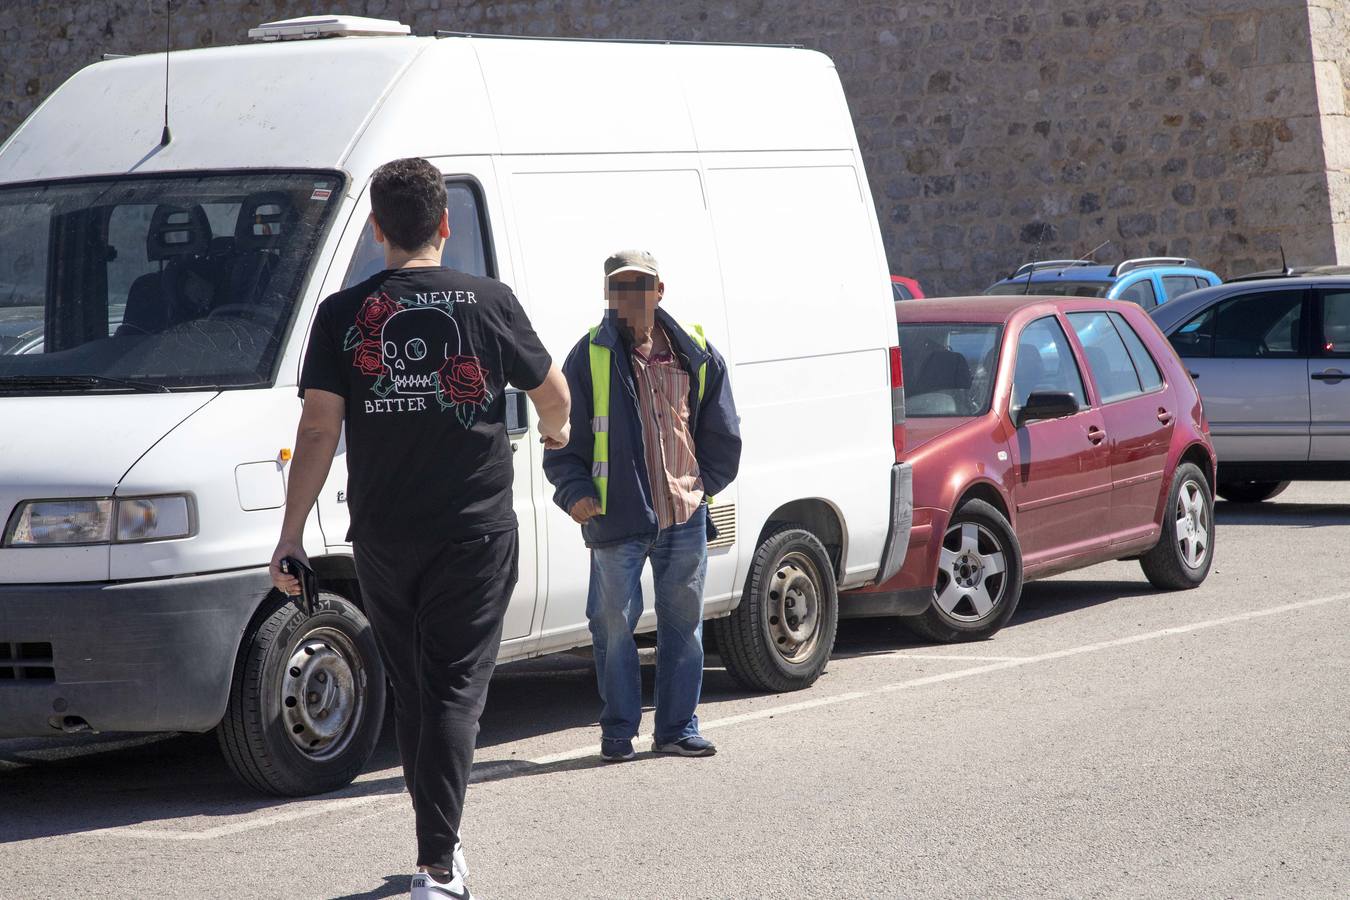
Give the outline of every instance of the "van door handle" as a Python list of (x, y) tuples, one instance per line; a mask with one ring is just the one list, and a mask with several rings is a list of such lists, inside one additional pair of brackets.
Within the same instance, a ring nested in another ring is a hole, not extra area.
[(1165, 425), (1171, 423), (1173, 419), (1173, 415), (1164, 408), (1159, 407), (1157, 414), (1157, 418), (1160, 423)]
[(1339, 369), (1329, 369), (1321, 372), (1312, 373), (1310, 377), (1314, 380), (1325, 381), (1336, 383), (1345, 379), (1350, 378), (1350, 373), (1346, 373)]
[(1087, 436), (1090, 442), (1096, 445), (1100, 444), (1106, 437), (1105, 431), (1094, 425), (1089, 428), (1087, 432)]

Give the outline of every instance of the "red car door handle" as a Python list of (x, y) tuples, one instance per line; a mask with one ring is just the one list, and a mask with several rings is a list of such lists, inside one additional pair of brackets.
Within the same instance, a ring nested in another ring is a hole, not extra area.
[(1100, 444), (1106, 437), (1106, 433), (1101, 429), (1096, 426), (1093, 426), (1088, 429), (1087, 434), (1088, 440), (1094, 444)]
[(1165, 425), (1170, 423), (1173, 419), (1173, 415), (1164, 408), (1159, 408), (1157, 415), (1157, 418), (1160, 423)]

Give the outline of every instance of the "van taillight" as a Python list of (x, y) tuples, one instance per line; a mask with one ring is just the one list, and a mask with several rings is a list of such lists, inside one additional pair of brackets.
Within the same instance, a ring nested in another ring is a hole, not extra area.
[(896, 346), (889, 349), (889, 360), (893, 431), (893, 443), (896, 463), (902, 461), (905, 442), (905, 418), (902, 359), (900, 346)]

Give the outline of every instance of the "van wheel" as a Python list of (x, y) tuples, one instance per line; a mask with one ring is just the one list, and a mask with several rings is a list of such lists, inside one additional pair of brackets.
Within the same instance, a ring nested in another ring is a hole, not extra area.
[(226, 762), (241, 781), (262, 792), (285, 796), (303, 796), (336, 790), (350, 783), (363, 770), (379, 738), (385, 709), (385, 675), (370, 624), (358, 608), (336, 594), (322, 593), (316, 602), (314, 616), (306, 618), (294, 601), (275, 592), (270, 595), (271, 613), (264, 607), (245, 634), (236, 664), (227, 713), (216, 731)]
[(1221, 498), (1234, 503), (1259, 503), (1277, 496), (1285, 491), (1290, 483), (1289, 481), (1277, 482), (1249, 481), (1240, 482), (1220, 482), (1217, 487), (1217, 493)]
[(927, 610), (916, 616), (901, 617), (902, 625), (923, 637), (943, 644), (988, 639), (1005, 626), (1017, 608), (1023, 583), (1020, 545), (1010, 524), (997, 508), (981, 500), (969, 500), (960, 507), (949, 523), (940, 550), (938, 571), (932, 599)]
[(773, 528), (756, 550), (741, 602), (729, 617), (713, 620), (712, 629), (726, 669), (738, 683), (750, 689), (782, 692), (801, 690), (813, 684), (825, 669), (835, 641), (838, 618), (838, 594), (832, 564), (824, 547), (814, 535), (798, 524), (782, 524)]
[(1170, 490), (1159, 541), (1140, 561), (1144, 574), (1155, 587), (1166, 589), (1189, 589), (1199, 586), (1205, 579), (1212, 564), (1215, 529), (1213, 515), (1213, 503), (1208, 484), (1200, 470), (1191, 463), (1183, 463), (1177, 467)]

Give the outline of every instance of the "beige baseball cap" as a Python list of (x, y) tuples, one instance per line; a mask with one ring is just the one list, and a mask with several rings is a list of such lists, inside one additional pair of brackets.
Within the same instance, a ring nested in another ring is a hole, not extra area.
[(633, 271), (648, 274), (660, 280), (657, 259), (648, 251), (633, 249), (617, 251), (606, 259), (604, 265), (605, 278), (619, 273)]

